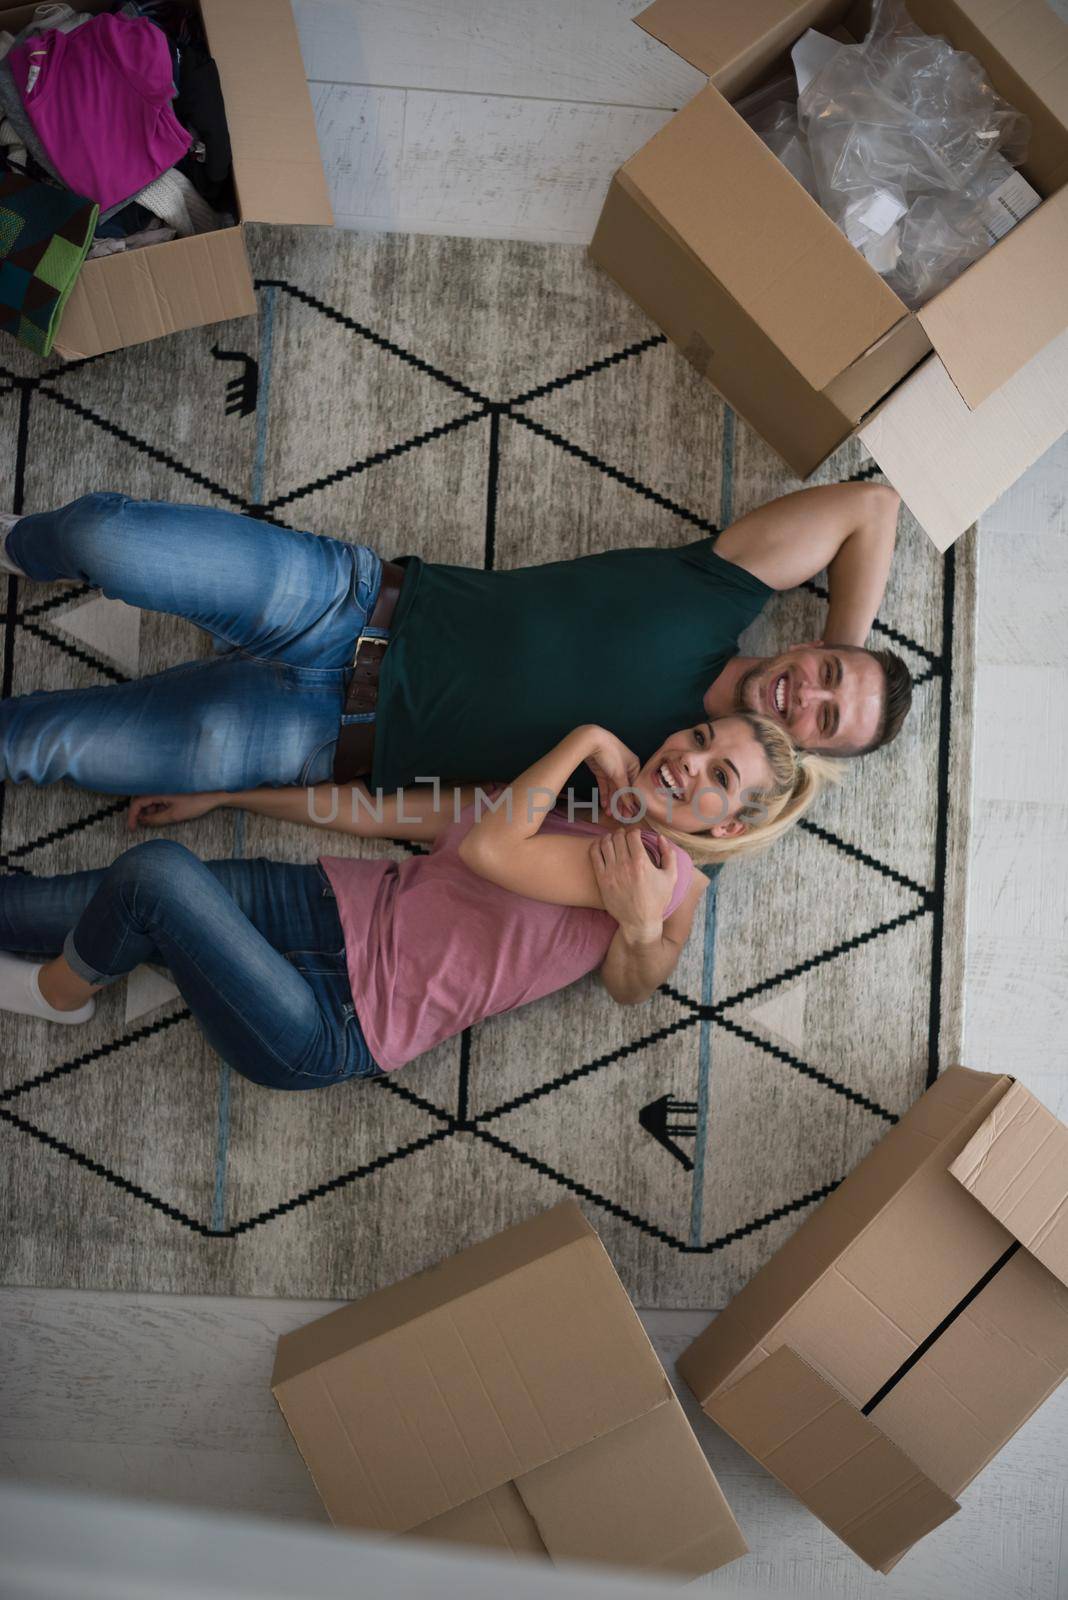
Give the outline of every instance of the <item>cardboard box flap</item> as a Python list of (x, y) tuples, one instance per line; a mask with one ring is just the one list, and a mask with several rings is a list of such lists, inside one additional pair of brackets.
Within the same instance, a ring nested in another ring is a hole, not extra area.
[(706, 1410), (711, 1396), (731, 1381), (737, 1370), (773, 1337), (776, 1330), (853, 1245), (890, 1208), (904, 1186), (936, 1163), (942, 1175), (953, 1152), (946, 1145), (971, 1117), (976, 1127), (1012, 1082), (1003, 1075), (978, 1073), (962, 1067), (949, 1067), (823, 1203), (816, 1207), (772, 1258), (678, 1358), (677, 1369)]
[[(619, 181), (678, 238), (813, 388), (821, 390), (901, 319), (902, 303), (718, 92), (711, 87), (699, 93), (620, 170)], [(787, 239), (799, 241), (791, 251), (783, 248)]]
[[(370, 1297), (371, 1317), (360, 1319), (365, 1306), (348, 1307), (322, 1320), (327, 1336), (316, 1342), (316, 1323), (282, 1341), (291, 1344), (305, 1334), (325, 1359), (293, 1361), (282, 1348), (273, 1390), (333, 1521), (391, 1532), (404, 1532), (627, 1424), (665, 1401), (670, 1391), (665, 1375), (599, 1239), (590, 1229), (569, 1244), (535, 1253), (530, 1241), (551, 1239), (573, 1224), (578, 1209), (568, 1204), (462, 1254), (413, 1282), (430, 1290), (405, 1301), (403, 1284)], [(375, 1301), (385, 1306), (374, 1337), (359, 1338), (375, 1320)], [(351, 1326), (355, 1342), (339, 1349), (338, 1335)], [(411, 1318), (398, 1321), (398, 1306), (412, 1305)]]
[(210, 48), (218, 66), (232, 144), (234, 176), (242, 220), (272, 223), (333, 224), (333, 214), (319, 150), (315, 122), (290, 0), (199, 0)]
[(280, 1338), (272, 1378), (273, 1387), (368, 1342), (388, 1335), (415, 1319), (447, 1305), (477, 1289), (581, 1241), (592, 1241), (603, 1256), (597, 1235), (574, 1202), (566, 1202), (467, 1249), (440, 1264), (369, 1295)]
[(746, 1553), (747, 1545), (675, 1396), (669, 1393), (664, 1404), (609, 1436), (595, 1441), (518, 1479), (515, 1486), (553, 1560), (608, 1560), (623, 1566), (673, 1572), (689, 1578), (710, 1571)]
[(533, 1519), (514, 1484), (509, 1482), (494, 1490), (409, 1530), (406, 1536), (464, 1545), (473, 1545), (502, 1554), (546, 1557), (549, 1553)]
[[(986, 1274), (976, 1294), (950, 1324), (939, 1331), (924, 1355), (901, 1373), (869, 1415), (935, 1481), (956, 1497), (1068, 1374), (1068, 1289), (1014, 1239), (996, 1269)], [(970, 1201), (975, 1215), (991, 1220)]]
[(707, 1407), (714, 1419), (865, 1561), (880, 1570), (887, 1571), (907, 1548), (960, 1509), (956, 1502), (927, 1477), (906, 1454), (788, 1346), (783, 1346)]
[(918, 313), (919, 320), (969, 408), (978, 406), (1068, 326), (1068, 186), (1049, 199)]
[(938, 548), (944, 550), (1068, 429), (1068, 330), (1057, 337), (976, 408), (970, 410), (940, 359), (933, 355), (888, 398), (858, 430), (860, 438)]
[[(981, 33), (988, 46), (992, 46), (1010, 72), (1022, 80), (1027, 89), (1062, 127), (1068, 127), (1068, 28), (1060, 16), (1043, 0), (964, 0), (955, 0), (956, 7)], [(1011, 100), (1011, 87), (1006, 83), (1002, 91)]]
[(257, 312), (256, 298), (241, 228), (235, 227), (85, 262), (64, 310), (55, 345), (56, 353), (70, 360), (90, 356), (151, 340), (174, 332)]
[(707, 0), (657, 0), (633, 19), (640, 27), (711, 78), (746, 65), (758, 69), (760, 64), (786, 51), (800, 33), (834, 15), (841, 8), (822, 0), (718, 0), (714, 6)]
[(1017, 1081), (999, 1103), (948, 1170), (1058, 1281), (1068, 1287), (1068, 1129)]

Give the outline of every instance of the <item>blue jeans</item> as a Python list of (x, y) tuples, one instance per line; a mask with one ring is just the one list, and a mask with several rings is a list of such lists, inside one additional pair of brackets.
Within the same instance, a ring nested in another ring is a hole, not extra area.
[(59, 510), (21, 517), (7, 537), (7, 554), (31, 579), (80, 579), (131, 605), (184, 617), (212, 634), (224, 653), (124, 684), (24, 695), (0, 702), (0, 778), (43, 784), (65, 779), (103, 793), (190, 792), (323, 782), (330, 777), (355, 642), (378, 598), (382, 562), (372, 550), (212, 508), (132, 500), (117, 493), (89, 494)]
[(290, 865), (259, 859), (202, 862), (179, 843), (157, 838), (132, 846), (107, 868), (39, 878), (19, 874), (0, 876), (0, 948), (27, 956), (50, 957), (63, 952), (74, 971), (92, 984), (111, 983), (146, 961), (167, 967), (205, 1037), (228, 1065), (260, 1085), (282, 1089), (312, 1089), (350, 1078), (382, 1075), (369, 1052), (355, 1009), (346, 967), (344, 940), (333, 893), (322, 867)]

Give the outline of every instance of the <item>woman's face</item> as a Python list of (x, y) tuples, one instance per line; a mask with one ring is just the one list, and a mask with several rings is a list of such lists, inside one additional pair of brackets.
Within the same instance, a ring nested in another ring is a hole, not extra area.
[(769, 761), (750, 724), (741, 716), (725, 716), (673, 733), (642, 768), (634, 785), (645, 805), (645, 818), (690, 833), (709, 833), (719, 838), (742, 832), (744, 825), (737, 815), (754, 792), (767, 790), (775, 784)]

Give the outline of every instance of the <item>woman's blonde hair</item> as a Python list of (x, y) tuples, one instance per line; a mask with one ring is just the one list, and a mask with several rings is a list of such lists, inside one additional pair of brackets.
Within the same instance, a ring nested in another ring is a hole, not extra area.
[(770, 765), (773, 777), (771, 787), (749, 793), (737, 816), (746, 826), (743, 832), (719, 838), (709, 833), (688, 833), (660, 824), (656, 830), (684, 849), (700, 867), (760, 853), (791, 829), (829, 784), (840, 781), (842, 763), (825, 756), (799, 750), (776, 721), (749, 713), (738, 713), (750, 726)]

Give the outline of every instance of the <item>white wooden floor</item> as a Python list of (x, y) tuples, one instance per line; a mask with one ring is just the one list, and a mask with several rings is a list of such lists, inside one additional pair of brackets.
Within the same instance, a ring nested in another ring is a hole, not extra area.
[[(588, 240), (612, 171), (702, 85), (702, 77), (632, 26), (637, 0), (294, 0), (339, 225), (578, 242)], [(276, 1336), (328, 1308), (321, 1304), (10, 1290), (0, 1294), (0, 1475), (286, 1517), (321, 1519), (322, 1511), (266, 1388)], [(1012, 1071), (1063, 1117), (1068, 1117), (1068, 580), (1068, 439), (1054, 448), (985, 518), (981, 527), (974, 813), (968, 922), (965, 1061), (976, 1068)], [(884, 1579), (877, 1579), (719, 1432), (698, 1418), (699, 1433), (754, 1551), (710, 1584), (723, 1594), (899, 1600), (1053, 1600), (1068, 1593), (1068, 1387), (1033, 1419), (964, 1497), (963, 1510)], [(705, 1320), (697, 1313), (660, 1313), (646, 1320), (668, 1362)]]

